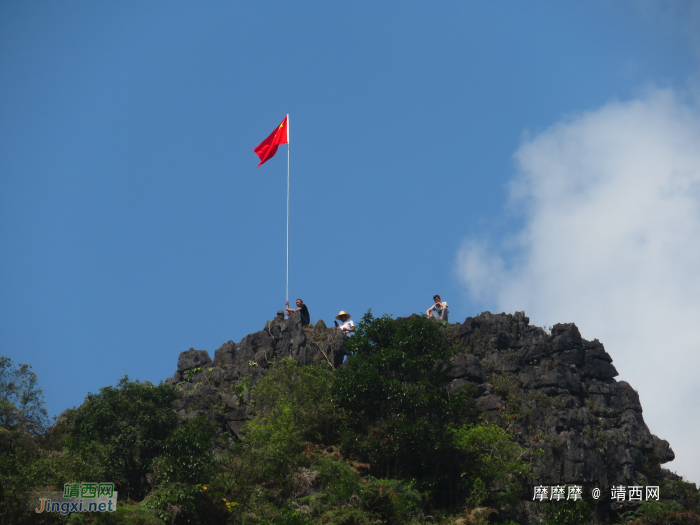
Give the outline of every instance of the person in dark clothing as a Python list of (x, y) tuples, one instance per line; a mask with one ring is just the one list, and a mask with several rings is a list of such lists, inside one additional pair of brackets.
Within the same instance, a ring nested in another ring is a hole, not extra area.
[(295, 309), (289, 308), (289, 301), (286, 302), (286, 310), (288, 317), (292, 312), (299, 311), (301, 317), (302, 325), (306, 325), (310, 324), (310, 317), (307, 306), (304, 304), (302, 299), (297, 299), (296, 304), (297, 308)]

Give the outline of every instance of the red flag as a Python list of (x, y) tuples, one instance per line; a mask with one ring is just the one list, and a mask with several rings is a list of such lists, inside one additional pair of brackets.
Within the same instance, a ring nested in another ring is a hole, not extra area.
[(276, 154), (279, 145), (289, 143), (288, 128), (288, 114), (279, 126), (260, 144), (253, 151), (259, 156), (260, 160), (258, 167), (271, 158)]

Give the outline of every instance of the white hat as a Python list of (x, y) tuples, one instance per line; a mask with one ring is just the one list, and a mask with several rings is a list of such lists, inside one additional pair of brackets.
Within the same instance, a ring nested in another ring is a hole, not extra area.
[(341, 316), (347, 315), (349, 319), (351, 316), (352, 315), (344, 311), (340, 311), (340, 312), (336, 317), (336, 319), (340, 320)]

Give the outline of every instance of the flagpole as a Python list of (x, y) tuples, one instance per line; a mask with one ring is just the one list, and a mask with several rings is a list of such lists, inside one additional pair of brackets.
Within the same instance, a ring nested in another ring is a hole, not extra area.
[(289, 115), (287, 115), (287, 133), (288, 141), (287, 139), (288, 151), (288, 159), (287, 182), (287, 239), (286, 272), (286, 303), (289, 299), (288, 293), (289, 275), (289, 187), (290, 189), (289, 180)]

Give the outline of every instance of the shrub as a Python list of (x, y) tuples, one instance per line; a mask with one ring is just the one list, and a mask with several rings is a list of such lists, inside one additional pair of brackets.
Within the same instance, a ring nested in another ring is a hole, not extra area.
[(204, 483), (210, 479), (212, 466), (212, 442), (216, 434), (217, 424), (203, 416), (199, 416), (185, 421), (182, 425), (165, 439), (162, 446), (162, 453), (155, 461), (155, 482), (180, 482), (189, 484)]
[(519, 480), (532, 474), (530, 465), (522, 459), (524, 449), (515, 442), (510, 434), (496, 424), (482, 423), (477, 425), (463, 425), (454, 431), (454, 440), (456, 448), (463, 453), (461, 457), (461, 479), (468, 492), (468, 505), (472, 508), (488, 505), (504, 505), (517, 502), (520, 496)]
[(552, 502), (547, 505), (544, 510), (544, 525), (587, 525), (591, 522), (593, 515), (588, 503), (582, 499), (576, 501), (572, 500)]
[(302, 366), (290, 359), (282, 359), (273, 369), (252, 391), (257, 415), (247, 426), (243, 448), (247, 456), (257, 458), (248, 464), (255, 465), (256, 472), (249, 472), (253, 477), (259, 479), (276, 479), (278, 486), (285, 485), (288, 478), (299, 463), (307, 441), (319, 443), (334, 439), (341, 427), (342, 418), (333, 404), (330, 391), (333, 380), (333, 373), (316, 365)]
[(479, 413), (469, 392), (465, 391), (460, 395), (449, 395), (447, 385), (450, 380), (446, 374), (450, 358), (457, 350), (448, 346), (439, 326), (422, 316), (396, 321), (387, 316), (375, 319), (369, 311), (357, 326), (356, 333), (346, 344), (349, 355), (346, 368), (338, 370), (333, 392), (338, 406), (347, 412), (349, 427), (342, 439), (343, 453), (371, 463), (373, 475), (389, 478), (417, 479), (420, 490), (430, 492), (439, 504), (457, 504), (458, 474), (451, 428), (478, 419)]
[(294, 474), (300, 465), (308, 465), (308, 459), (302, 455), (308, 442), (329, 444), (337, 439), (343, 423), (343, 415), (332, 402), (331, 389), (334, 378), (332, 372), (323, 366), (315, 365), (302, 366), (290, 359), (283, 359), (253, 388), (252, 395), (256, 416), (245, 428), (243, 441), (234, 445), (217, 459), (217, 474), (212, 481), (212, 486), (229, 500), (244, 506), (250, 505), (253, 498), (273, 498), (290, 495), (294, 490)]
[(624, 513), (619, 516), (619, 521), (617, 525), (700, 525), (700, 515), (693, 511), (685, 508), (678, 501), (669, 501), (665, 502), (650, 500), (642, 502), (636, 509)]
[(152, 386), (130, 381), (125, 376), (116, 387), (103, 387), (98, 394), (90, 394), (85, 404), (68, 412), (67, 417), (72, 426), (68, 443), (70, 450), (78, 454), (87, 453), (96, 443), (103, 447), (108, 458), (106, 475), (117, 484), (120, 495), (134, 499), (142, 499), (148, 488), (147, 475), (155, 458), (161, 454), (164, 441), (178, 426), (178, 417), (172, 405), (178, 394), (175, 389), (167, 385)]
[(274, 366), (271, 372), (255, 386), (252, 392), (258, 417), (250, 427), (260, 432), (266, 425), (272, 432), (277, 421), (285, 421), (284, 432), (292, 432), (302, 441), (331, 444), (337, 441), (343, 427), (344, 415), (334, 404), (331, 394), (334, 377), (333, 373), (325, 366), (315, 364), (302, 366), (292, 359), (284, 358)]
[(224, 524), (229, 516), (229, 512), (222, 500), (207, 493), (206, 487), (176, 483), (167, 483), (158, 486), (146, 497), (140, 505), (145, 508), (155, 510), (159, 518), (167, 523), (183, 524), (188, 523), (199, 523), (211, 525)]
[[(166, 522), (160, 519), (155, 510), (138, 507), (129, 507), (119, 506), (115, 512), (81, 513), (73, 513), (69, 515), (66, 523), (69, 525), (165, 525)], [(170, 523), (169, 519), (166, 523)]]
[(102, 482), (108, 479), (108, 472), (110, 459), (107, 448), (97, 442), (88, 442), (78, 451), (65, 450), (59, 451), (44, 451), (33, 460), (25, 463), (25, 471), (34, 482), (46, 486), (51, 486), (61, 491), (65, 483), (79, 481)]
[(38, 387), (38, 380), (36, 375), (31, 369), (31, 365), (21, 364), (14, 366), (11, 359), (0, 355), (0, 428), (11, 431), (35, 435), (44, 431), (48, 423), (47, 412), (43, 407), (43, 390)]
[(36, 438), (45, 430), (48, 422), (47, 413), (43, 406), (43, 391), (38, 386), (37, 376), (27, 364), (14, 365), (8, 357), (0, 356), (0, 523), (22, 524), (31, 521), (31, 516), (24, 507), (23, 492), (33, 489), (36, 481), (36, 474), (29, 468), (41, 453), (35, 442)]
[(322, 518), (322, 522), (344, 523), (354, 523), (354, 521), (342, 521), (354, 519), (358, 523), (376, 522), (394, 524), (408, 523), (421, 511), (422, 497), (410, 484), (397, 480), (378, 479), (371, 476), (361, 477), (347, 462), (322, 454), (312, 466), (318, 471), (321, 486), (318, 494), (300, 499), (300, 501), (311, 506)]

